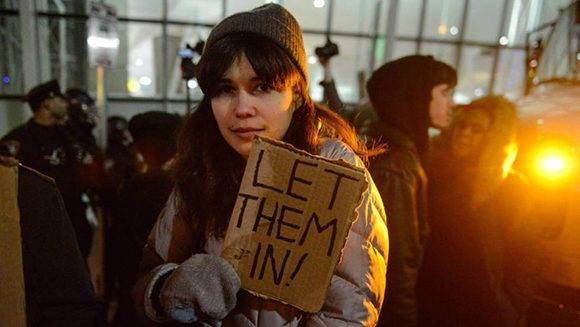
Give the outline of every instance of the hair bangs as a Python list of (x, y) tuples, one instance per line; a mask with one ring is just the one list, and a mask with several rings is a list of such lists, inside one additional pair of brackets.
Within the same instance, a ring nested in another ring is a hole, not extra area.
[(262, 37), (251, 35), (255, 42), (250, 42), (244, 50), (245, 54), (257, 75), (263, 82), (270, 85), (277, 90), (281, 90), (290, 87), (294, 87), (301, 76), (297, 66), (293, 62), (283, 49), (267, 39)]
[(301, 76), (297, 67), (283, 49), (268, 39), (254, 34), (242, 33), (228, 35), (215, 43), (216, 44), (203, 55), (198, 65), (198, 82), (205, 95), (212, 97), (216, 95), (219, 82), (223, 77), (234, 62), (243, 54), (245, 54), (257, 75), (263, 82), (270, 85), (276, 90), (280, 90), (290, 87), (294, 87)]

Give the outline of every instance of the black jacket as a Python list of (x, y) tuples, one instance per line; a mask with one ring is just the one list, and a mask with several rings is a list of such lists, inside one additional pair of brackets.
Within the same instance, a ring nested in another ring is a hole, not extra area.
[(371, 173), (383, 200), (387, 214), (390, 243), (390, 252), (387, 272), (387, 292), (378, 326), (413, 326), (417, 324), (416, 295), (415, 291), (418, 272), (422, 261), (424, 244), (428, 235), (427, 214), (427, 200), (426, 195), (427, 179), (416, 149), (412, 141), (403, 133), (393, 128), (381, 127), (374, 131), (389, 145), (389, 150), (384, 154), (371, 161)]
[(18, 177), (18, 205), (20, 209), (20, 220), (22, 239), (23, 268), (25, 283), (27, 319), (29, 326), (96, 326), (101, 324), (102, 306), (95, 297), (86, 267), (76, 242), (73, 228), (65, 210), (62, 198), (53, 180), (31, 169), (20, 165)]
[(17, 158), (21, 163), (38, 171), (54, 180), (63, 198), (66, 210), (74, 228), (80, 249), (84, 257), (88, 256), (92, 240), (92, 230), (86, 218), (86, 206), (82, 200), (82, 189), (76, 181), (76, 162), (75, 141), (65, 128), (60, 126), (43, 126), (36, 123), (34, 119), (30, 119), (27, 123), (13, 130), (1, 139), (4, 141), (16, 141), (19, 145)]

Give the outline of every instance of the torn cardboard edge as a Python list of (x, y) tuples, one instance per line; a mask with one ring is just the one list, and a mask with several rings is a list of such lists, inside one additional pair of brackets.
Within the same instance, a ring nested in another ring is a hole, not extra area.
[[(360, 206), (364, 197), (369, 184), (367, 178), (365, 169), (353, 165), (341, 159), (331, 159), (318, 155), (312, 155), (305, 151), (294, 148), (292, 145), (282, 142), (261, 137), (257, 137), (253, 142), (253, 153), (263, 142), (266, 146), (271, 145), (279, 148), (299, 157), (306, 158), (311, 161), (320, 161), (331, 166), (338, 166), (350, 171), (361, 179), (356, 181), (360, 188), (353, 190), (349, 188), (350, 194), (359, 194), (356, 198), (349, 199), (348, 204), (348, 210), (353, 212), (348, 216), (342, 217), (344, 229), (340, 231), (341, 234), (336, 237), (334, 246), (339, 249), (337, 253), (331, 257), (330, 261), (324, 263), (329, 269), (325, 270), (322, 286), (317, 292), (324, 295), (315, 303), (313, 302), (306, 305), (302, 303), (295, 303), (288, 301), (284, 295), (280, 296), (282, 288), (278, 285), (270, 291), (257, 291), (249, 287), (244, 287), (248, 292), (259, 297), (267, 299), (273, 299), (283, 303), (291, 305), (307, 312), (319, 312), (324, 302), (336, 267), (342, 259), (343, 251), (350, 229), (357, 218), (357, 210)], [(239, 208), (237, 203), (230, 219), (230, 223), (224, 244), (224, 250), (221, 256), (227, 259), (231, 259), (232, 252), (240, 249), (245, 250), (240, 244), (254, 244), (259, 242), (258, 239), (266, 237), (258, 235), (256, 231), (238, 236), (240, 237), (233, 236), (230, 230), (237, 231), (233, 226), (235, 220), (236, 208)], [(249, 165), (247, 166), (244, 175), (244, 180), (249, 179), (255, 169)], [(240, 274), (241, 259), (231, 263)], [(307, 205), (307, 210), (303, 210), (301, 223), (306, 222), (305, 213), (312, 208)], [(302, 224), (299, 230), (308, 234), (308, 225), (305, 232)], [(298, 247), (293, 243), (292, 247), (286, 246), (294, 250)], [(250, 163), (252, 156), (251, 154), (248, 163)], [(243, 182), (240, 191), (241, 193), (244, 183)], [(317, 228), (320, 226), (316, 220)]]

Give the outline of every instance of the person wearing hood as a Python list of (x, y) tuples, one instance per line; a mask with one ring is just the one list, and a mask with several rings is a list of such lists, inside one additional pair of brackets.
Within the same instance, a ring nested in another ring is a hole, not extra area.
[(540, 244), (540, 229), (536, 217), (530, 213), (532, 199), (527, 195), (528, 185), (522, 175), (511, 169), (517, 150), (515, 139), (517, 118), (515, 105), (501, 96), (488, 96), (458, 108), (450, 128), (434, 141), (427, 165), (427, 172), (430, 179), (429, 190), (429, 222), (432, 233), (426, 248), (424, 264), (421, 271), (418, 285), (420, 325), (429, 326), (522, 326), (535, 288), (540, 258), (535, 254)]
[(423, 161), (427, 153), (429, 142), (428, 127), (444, 128), (449, 125), (453, 105), (452, 97), (454, 88), (457, 82), (457, 74), (453, 68), (429, 56), (412, 55), (387, 63), (375, 71), (367, 83), (367, 90), (370, 102), (378, 117), (378, 121), (372, 126), (373, 137), (387, 143), (389, 150), (371, 162), (371, 172), (386, 207), (392, 249), (387, 271), (387, 293), (379, 321), (379, 326), (413, 326), (417, 325), (416, 284), (418, 272), (422, 262), (423, 248), (428, 235), (427, 212), (427, 179), (423, 166)]

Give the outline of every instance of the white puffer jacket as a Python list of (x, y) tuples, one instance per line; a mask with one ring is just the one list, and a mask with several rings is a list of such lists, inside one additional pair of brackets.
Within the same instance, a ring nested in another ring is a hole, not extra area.
[[(243, 291), (238, 294), (237, 307), (221, 322), (221, 326), (373, 326), (377, 323), (385, 292), (388, 249), (388, 235), (386, 225), (386, 214), (379, 194), (369, 173), (365, 170), (369, 186), (357, 211), (358, 216), (351, 227), (344, 247), (342, 257), (336, 268), (323, 306), (320, 312), (312, 314), (304, 312), (291, 306), (276, 301), (259, 298)], [(172, 195), (151, 233), (146, 251), (155, 252), (158, 262), (147, 262), (150, 267), (169, 262), (181, 263), (192, 255), (193, 234), (188, 233), (188, 224), (176, 215)], [(364, 164), (348, 146), (337, 140), (328, 140), (323, 143), (320, 155), (330, 159), (340, 159), (364, 169)], [(210, 238), (205, 245), (206, 253), (220, 255), (223, 240)], [(149, 282), (142, 279), (141, 287)], [(136, 292), (143, 294), (137, 288)]]

